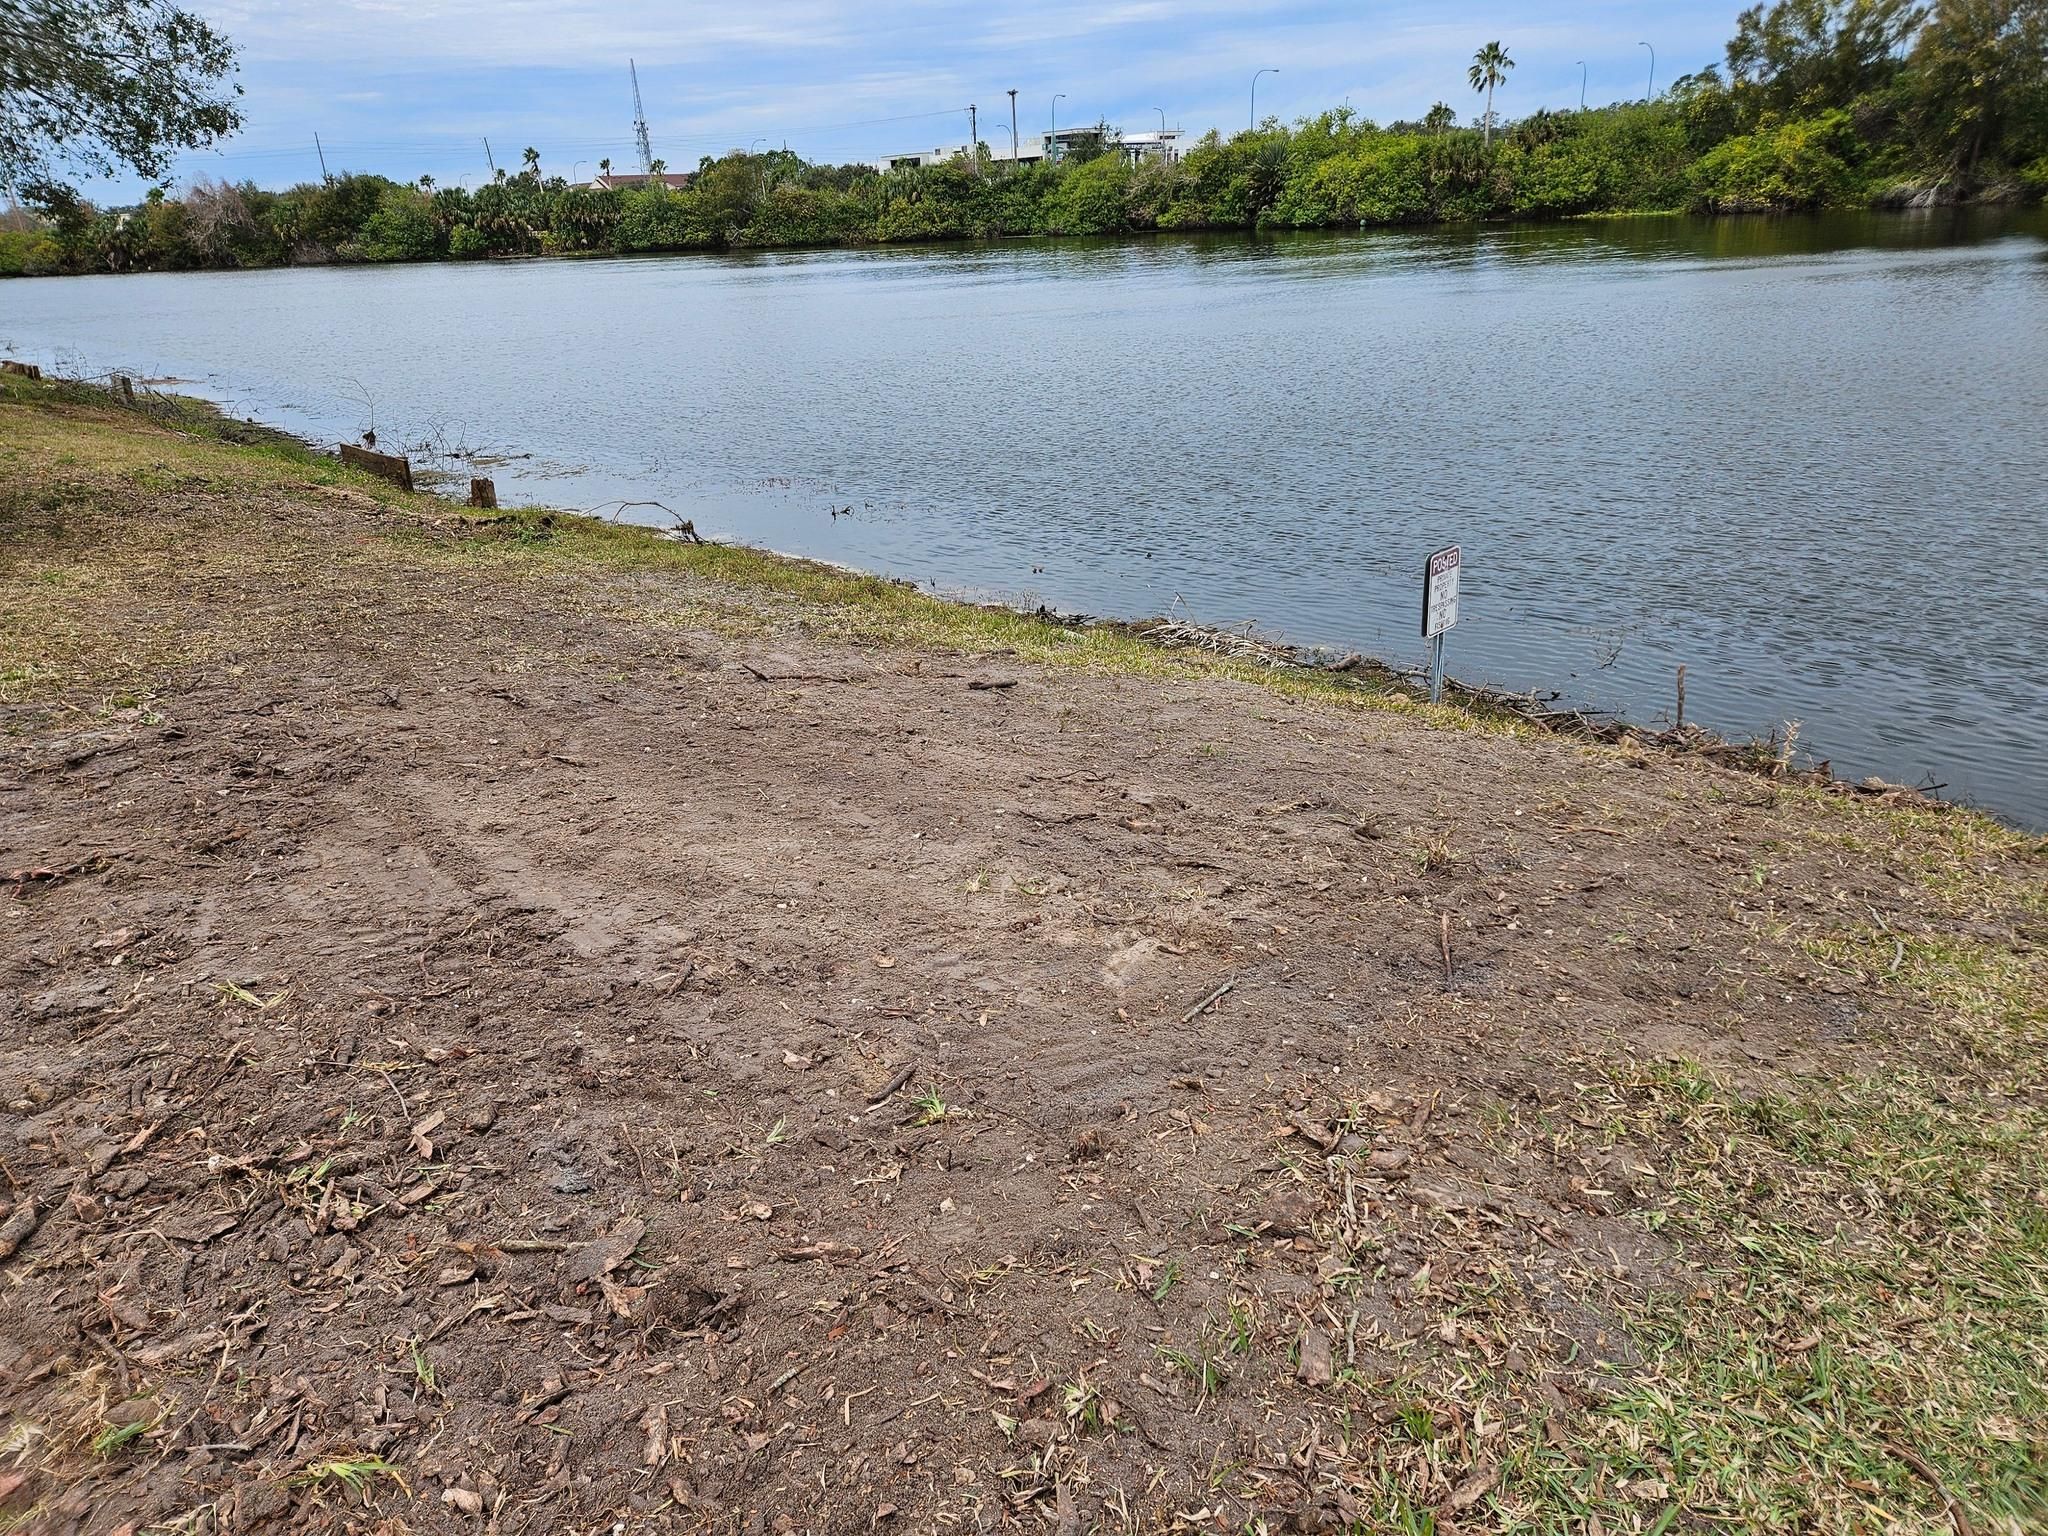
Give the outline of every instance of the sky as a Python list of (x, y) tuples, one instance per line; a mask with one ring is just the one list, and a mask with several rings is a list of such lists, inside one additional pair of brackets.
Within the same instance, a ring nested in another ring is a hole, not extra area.
[[(979, 104), (982, 140), (1007, 152), (1010, 88), (1016, 88), (1019, 134), (1099, 119), (1133, 130), (1167, 124), (1190, 133), (1244, 128), (1257, 69), (1257, 113), (1291, 120), (1346, 103), (1376, 122), (1418, 117), (1440, 99), (1471, 115), (1480, 105), (1463, 77), (1475, 48), (1498, 38), (1518, 63), (1497, 104), (1503, 116), (1577, 105), (1583, 59), (1589, 104), (1642, 96), (1655, 46), (1657, 86), (1718, 59), (1740, 0), (1573, 0), (1567, 4), (1343, 3), (1315, 0), (768, 0), (710, 5), (634, 0), (184, 0), (239, 45), (246, 127), (216, 151), (182, 156), (172, 181), (221, 178), (278, 187), (318, 176), (317, 133), (329, 168), (477, 185), (495, 164), (517, 169), (523, 148), (538, 148), (544, 173), (585, 179), (607, 155), (619, 169), (635, 168), (628, 58), (636, 60), (655, 152), (676, 170), (734, 148), (785, 146), (811, 160), (844, 161), (965, 142), (968, 102)], [(140, 194), (139, 182), (101, 186), (102, 201)]]

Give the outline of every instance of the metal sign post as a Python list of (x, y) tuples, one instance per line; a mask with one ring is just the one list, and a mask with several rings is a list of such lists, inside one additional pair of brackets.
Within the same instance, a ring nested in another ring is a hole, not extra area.
[(1430, 642), (1430, 699), (1433, 704), (1442, 701), (1444, 633), (1457, 624), (1461, 557), (1460, 546), (1452, 545), (1430, 554), (1426, 561), (1421, 635)]

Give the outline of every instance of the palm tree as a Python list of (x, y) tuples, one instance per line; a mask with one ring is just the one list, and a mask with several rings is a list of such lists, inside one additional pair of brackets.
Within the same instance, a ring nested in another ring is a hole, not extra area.
[(601, 175), (608, 178), (611, 173), (611, 161), (609, 157), (605, 157), (599, 161), (599, 167)]
[(1468, 79), (1475, 92), (1485, 92), (1487, 100), (1485, 123), (1485, 143), (1489, 148), (1493, 121), (1493, 93), (1496, 87), (1505, 84), (1514, 64), (1500, 42), (1494, 41), (1487, 44), (1475, 53), (1473, 62), (1468, 72)]

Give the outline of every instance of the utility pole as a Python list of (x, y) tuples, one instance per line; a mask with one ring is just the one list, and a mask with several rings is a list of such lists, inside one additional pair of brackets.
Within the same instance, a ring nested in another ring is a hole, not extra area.
[(1010, 100), (1011, 120), (1011, 128), (1013, 151), (1011, 169), (1015, 170), (1019, 154), (1017, 128), (1017, 115), (1016, 100), (1018, 92), (1014, 87), (1007, 91)]
[(493, 159), (487, 137), (484, 137), (482, 142), (486, 152), (487, 162), (493, 175), (495, 176), (496, 170), (494, 159)]
[(324, 149), (321, 144), (317, 130), (314, 134), (316, 145), (316, 154), (318, 155), (322, 170), (323, 183), (332, 182), (324, 157)]
[(982, 173), (978, 149), (978, 130), (976, 114), (977, 110), (975, 104), (970, 104), (968, 108), (970, 119), (970, 139), (968, 151), (976, 177)]

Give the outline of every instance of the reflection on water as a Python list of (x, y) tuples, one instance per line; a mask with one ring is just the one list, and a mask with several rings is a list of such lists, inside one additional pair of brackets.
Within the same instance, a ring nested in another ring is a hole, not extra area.
[(1688, 716), (1739, 733), (1800, 721), (1802, 742), (1847, 772), (1936, 781), (2024, 821), (2046, 825), (2042, 488), (2048, 455), (2048, 225), (2042, 214), (1941, 214), (1770, 220), (1635, 219), (1341, 235), (1313, 234), (38, 281), (0, 285), (0, 342), (41, 361), (179, 375), (215, 397), (322, 438), (350, 437), (374, 416), (385, 443), (425, 438), (536, 455), (496, 471), (501, 490), (569, 506), (658, 498), (712, 533), (864, 565), (946, 588), (1107, 613), (1175, 612), (1415, 660), (1420, 558), (1451, 539), (1466, 547), (1464, 620), (1449, 642), (1453, 670), (1656, 718), (1668, 711), (1676, 666), (1688, 666)]

